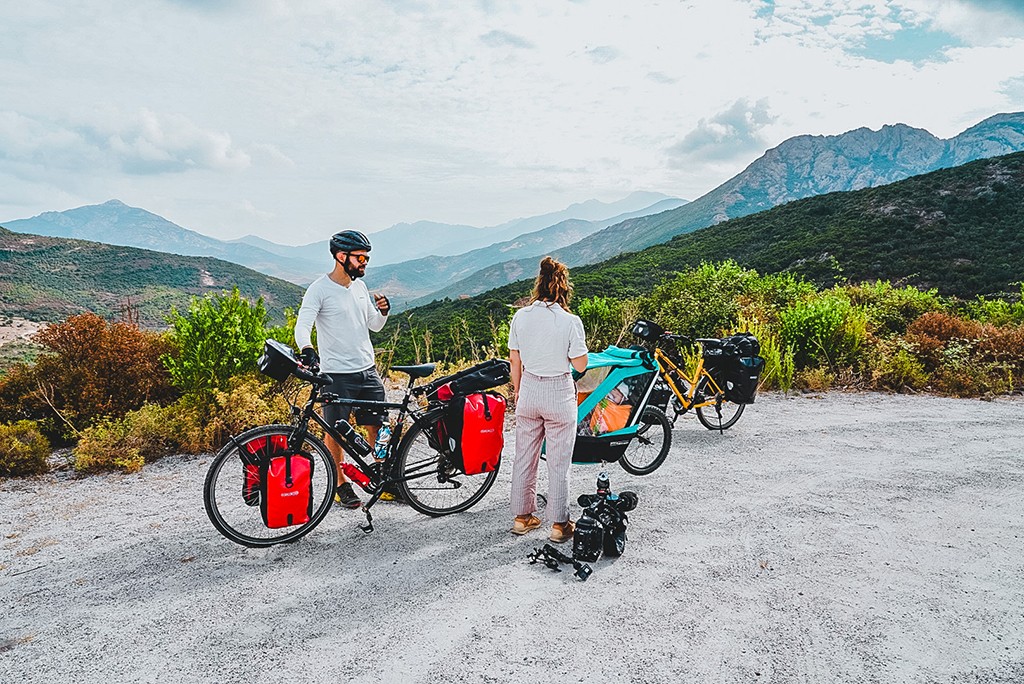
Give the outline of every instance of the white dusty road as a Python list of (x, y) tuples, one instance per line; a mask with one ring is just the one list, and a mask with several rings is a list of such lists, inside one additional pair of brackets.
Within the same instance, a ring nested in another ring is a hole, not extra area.
[[(604, 682), (1024, 682), (1024, 399), (972, 400), (838, 393), (821, 396), (764, 396), (724, 435), (706, 431), (689, 416), (679, 419), (669, 460), (655, 475), (637, 479), (612, 466), (612, 487), (639, 492), (626, 552), (618, 561), (599, 561), (587, 583), (526, 562), (526, 554), (545, 540), (540, 531), (519, 539), (507, 533), (511, 443), (497, 485), (475, 510), (452, 517), (431, 520), (397, 504), (380, 504), (374, 534), (358, 532), (359, 512), (333, 511), (321, 526), (297, 544), (251, 551), (221, 539), (205, 517), (200, 496), (208, 457), (171, 457), (135, 474), (71, 478), (67, 473), (0, 483), (0, 682)], [(593, 490), (597, 467), (573, 468), (573, 496)]]

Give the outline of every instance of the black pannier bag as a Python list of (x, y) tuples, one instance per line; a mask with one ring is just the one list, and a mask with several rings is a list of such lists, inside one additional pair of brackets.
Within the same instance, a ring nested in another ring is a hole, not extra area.
[(723, 369), (719, 383), (724, 391), (726, 400), (738, 404), (747, 404), (754, 403), (760, 377), (764, 369), (765, 359), (759, 356), (744, 356), (730, 360), (730, 367)]
[(764, 368), (765, 360), (759, 356), (760, 344), (755, 335), (747, 331), (723, 338), (719, 345), (709, 345), (705, 347), (704, 358), (706, 368), (723, 391), (727, 401), (738, 404), (754, 403), (759, 380)]
[(445, 402), (455, 396), (464, 396), (471, 393), (484, 391), (506, 384), (510, 381), (510, 365), (507, 360), (499, 359), (492, 359), (478, 363), (469, 368), (454, 374), (437, 379), (424, 386), (423, 391), (429, 400), (439, 399)]
[(648, 342), (656, 341), (665, 331), (661, 326), (651, 321), (640, 319), (635, 322), (631, 331), (633, 335)]
[(749, 332), (741, 332), (722, 339), (722, 348), (726, 355), (738, 357), (754, 357), (759, 355), (760, 351), (760, 344), (755, 335)]

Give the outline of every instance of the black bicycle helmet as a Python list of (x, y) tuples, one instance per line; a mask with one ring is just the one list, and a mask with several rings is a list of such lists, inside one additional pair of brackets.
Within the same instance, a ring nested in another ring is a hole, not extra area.
[(369, 240), (363, 233), (353, 230), (344, 230), (333, 235), (330, 241), (330, 248), (333, 255), (339, 252), (347, 252), (363, 250), (367, 251), (371, 251), (371, 244)]

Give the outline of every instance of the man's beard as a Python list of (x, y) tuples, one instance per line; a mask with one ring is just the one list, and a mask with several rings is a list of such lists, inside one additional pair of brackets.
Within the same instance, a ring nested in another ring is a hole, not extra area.
[(365, 266), (351, 266), (346, 262), (344, 265), (344, 269), (346, 273), (350, 278), (355, 279), (359, 278), (364, 276), (365, 272)]

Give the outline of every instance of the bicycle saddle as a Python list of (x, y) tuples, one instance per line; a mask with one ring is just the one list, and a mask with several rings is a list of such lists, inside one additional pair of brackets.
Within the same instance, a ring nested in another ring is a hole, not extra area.
[(695, 341), (700, 343), (707, 349), (717, 349), (722, 348), (724, 342), (720, 339), (714, 338), (700, 338)]
[(426, 363), (426, 364), (403, 366), (391, 366), (390, 370), (406, 373), (413, 378), (420, 378), (427, 377), (434, 372), (437, 364), (435, 363)]

